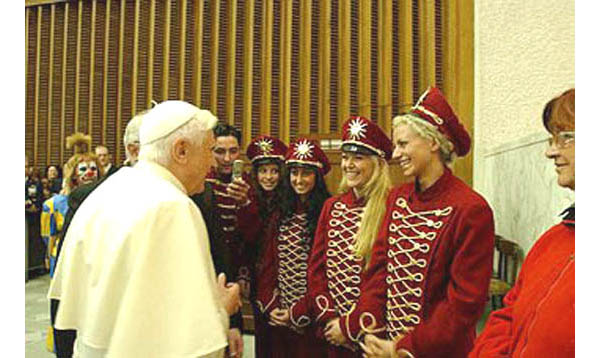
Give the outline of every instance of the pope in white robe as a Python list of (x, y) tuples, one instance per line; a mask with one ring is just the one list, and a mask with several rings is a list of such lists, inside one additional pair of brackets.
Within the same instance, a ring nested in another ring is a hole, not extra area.
[[(54, 327), (61, 329), (76, 329), (78, 335), (74, 350), (79, 357), (149, 358), (156, 357), (216, 357), (221, 355), (227, 343), (228, 315), (223, 304), (212, 263), (206, 227), (201, 213), (189, 197), (184, 184), (170, 171), (162, 165), (141, 159), (133, 168), (122, 168), (94, 190), (82, 204), (74, 217), (64, 242), (64, 246), (48, 296), (61, 301)], [(142, 138), (145, 122), (139, 132)]]

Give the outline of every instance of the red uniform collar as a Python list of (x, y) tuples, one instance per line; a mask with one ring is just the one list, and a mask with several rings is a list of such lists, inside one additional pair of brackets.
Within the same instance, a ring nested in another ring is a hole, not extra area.
[(416, 196), (420, 201), (428, 201), (440, 196), (442, 194), (450, 187), (453, 180), (454, 176), (449, 168), (445, 167), (442, 176), (431, 186), (424, 191), (420, 192), (417, 189), (418, 182), (415, 179), (415, 182), (411, 189), (410, 197)]

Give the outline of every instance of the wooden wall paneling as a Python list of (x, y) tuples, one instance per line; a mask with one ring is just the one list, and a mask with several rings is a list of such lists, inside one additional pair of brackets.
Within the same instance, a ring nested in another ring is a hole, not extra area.
[(108, 115), (107, 111), (108, 101), (108, 85), (109, 63), (110, 25), (111, 27), (111, 0), (106, 0), (105, 16), (104, 41), (104, 47), (103, 52), (104, 56), (103, 61), (103, 85), (102, 108), (102, 144), (106, 146), (107, 140), (107, 121)]
[[(54, 64), (54, 42), (55, 21), (56, 13), (55, 4), (50, 5), (50, 18), (49, 41), (48, 69), (47, 73), (48, 77), (47, 96), (46, 94), (47, 102), (47, 143), (46, 151), (47, 155), (47, 165), (53, 163), (51, 159), (52, 147), (51, 149), (52, 137), (52, 122), (57, 120), (53, 118), (53, 86)], [(54, 138), (55, 142), (56, 138)]]
[(123, 91), (124, 55), (124, 44), (125, 38), (124, 34), (125, 30), (126, 0), (121, 0), (120, 4), (119, 25), (118, 58), (117, 102), (116, 115), (116, 128), (114, 140), (116, 148), (115, 155), (118, 161), (120, 161), (121, 155), (121, 146), (117, 144), (120, 142), (121, 134), (121, 127), (123, 108), (123, 102), (124, 96)]
[(92, 0), (91, 7), (90, 41), (89, 52), (89, 67), (88, 80), (89, 84), (88, 91), (88, 122), (87, 126), (88, 130), (88, 134), (92, 137), (92, 143), (97, 144), (100, 142), (96, 139), (100, 136), (93, 131), (93, 123), (92, 123), (94, 115), (94, 87), (95, 65), (95, 60), (96, 20), (97, 2), (96, 0)]
[(170, 47), (171, 35), (171, 6), (172, 8), (171, 0), (166, 0), (164, 3), (164, 25), (163, 30), (164, 34), (163, 37), (162, 70), (161, 93), (161, 97), (159, 101), (163, 101), (169, 99), (169, 75), (170, 53), (171, 45)]
[(281, 15), (280, 66), (279, 89), (280, 93), (279, 100), (279, 137), (284, 143), (289, 143), (290, 133), (290, 91), (291, 59), (291, 45), (292, 5), (291, 0), (281, 0)]
[(33, 128), (34, 132), (33, 149), (33, 165), (38, 167), (38, 143), (39, 137), (38, 133), (39, 129), (39, 101), (40, 73), (41, 41), (41, 34), (43, 10), (43, 7), (38, 7), (37, 10), (36, 37), (36, 49), (35, 53), (36, 59), (35, 71), (34, 98), (34, 124)]
[(236, 53), (236, 26), (237, 4), (237, 0), (228, 0), (227, 25), (227, 30), (226, 49), (227, 63), (226, 70), (225, 95), (225, 111), (228, 124), (233, 125), (235, 124), (235, 91), (236, 83), (235, 85)]
[(83, 2), (79, 1), (78, 5), (77, 20), (76, 32), (75, 61), (75, 84), (74, 107), (74, 132), (79, 131), (79, 120), (80, 84), (81, 53), (81, 42), (82, 20), (82, 15), (84, 4)]
[(317, 120), (318, 120), (318, 129), (319, 133), (330, 133), (331, 102), (330, 97), (330, 88), (331, 76), (330, 72), (331, 60), (331, 0), (320, 0), (319, 34), (319, 100)]
[[(472, 136), (474, 132), (474, 24), (474, 1), (456, 2), (449, 0), (443, 0), (442, 5), (443, 16), (442, 27), (443, 59), (442, 68), (444, 83), (444, 93), (460, 120)], [(473, 179), (473, 149), (467, 156), (457, 160), (454, 165), (454, 172), (471, 187)]]
[(400, 88), (398, 101), (400, 105), (399, 108), (400, 111), (406, 111), (413, 103), (413, 83), (412, 79), (413, 69), (413, 37), (412, 6), (409, 1), (399, 1), (398, 18), (398, 26), (399, 42), (398, 46), (400, 46), (398, 63), (399, 81), (398, 85)]
[(434, 0), (419, 0), (419, 45), (420, 49), (419, 54), (420, 73), (419, 80), (419, 94), (423, 93), (429, 86), (436, 86), (435, 67), (435, 60), (436, 56), (435, 49), (435, 11)]
[[(134, 21), (133, 32), (133, 50), (131, 54), (132, 58), (132, 66), (131, 89), (131, 111), (126, 119), (124, 120), (128, 122), (130, 118), (134, 116), (137, 111), (138, 71), (139, 54), (140, 12), (140, 0), (135, 0), (134, 6), (133, 23)], [(118, 144), (119, 148), (122, 145)], [(120, 143), (121, 141), (117, 142)]]
[(211, 18), (212, 22), (211, 35), (211, 50), (210, 73), (210, 109), (213, 114), (217, 115), (218, 107), (218, 74), (219, 65), (218, 67), (219, 47), (219, 23), (220, 1), (211, 1)]
[(194, 103), (201, 108), (204, 108), (201, 98), (202, 90), (202, 65), (203, 53), (202, 48), (203, 36), (203, 32), (205, 24), (203, 20), (204, 14), (204, 0), (195, 0), (194, 16), (195, 20), (194, 33), (195, 43), (194, 54), (195, 68), (193, 72), (192, 82), (192, 86), (194, 90)]
[(378, 15), (378, 63), (378, 77), (377, 81), (378, 87), (378, 123), (386, 134), (390, 135), (391, 129), (392, 105), (392, 50), (392, 34), (393, 30), (392, 25), (392, 2), (387, 0), (379, 0), (378, 4), (379, 8)]
[(34, 164), (33, 163), (33, 154), (31, 151), (29, 144), (29, 137), (33, 135), (32, 126), (29, 126), (30, 108), (31, 102), (28, 97), (31, 88), (28, 78), (30, 69), (29, 64), (30, 59), (29, 54), (30, 45), (29, 42), (29, 34), (30, 28), (29, 23), (31, 15), (30, 14), (32, 10), (26, 7), (25, 10), (25, 83), (25, 125), (25, 154), (30, 165)]
[[(311, 42), (312, 0), (300, 1), (299, 8), (300, 12), (299, 16), (300, 20), (299, 27), (299, 82), (298, 115), (298, 135), (304, 135), (310, 133), (310, 106), (311, 84)], [(327, 1), (320, 1), (322, 3)]]
[(90, 99), (89, 95), (90, 75), (90, 55), (93, 50), (90, 48), (91, 38), (91, 15), (92, 10), (91, 1), (80, 1), (78, 9), (78, 26), (80, 26), (79, 45), (79, 70), (77, 74), (79, 82), (78, 93), (78, 131), (93, 137), (89, 127), (89, 105)]
[(243, 40), (244, 51), (243, 66), (243, 95), (242, 126), (242, 147), (247, 147), (252, 138), (252, 118), (253, 82), (253, 53), (254, 45), (253, 41), (254, 17), (254, 8), (255, 4), (254, 0), (245, 0), (245, 16)]
[(196, 7), (197, 1), (193, 0), (185, 0), (186, 4), (182, 8), (182, 13), (185, 9), (185, 41), (181, 41), (185, 44), (182, 48), (185, 52), (184, 65), (185, 66), (181, 67), (183, 74), (180, 78), (183, 78), (184, 86), (182, 95), (182, 99), (187, 102), (192, 103), (200, 107), (200, 103), (195, 101), (195, 89), (195, 71), (197, 64), (195, 57), (196, 55), (196, 44), (201, 43), (203, 39), (194, 36), (196, 29), (196, 24), (199, 19), (196, 18)]
[(358, 114), (371, 119), (371, 1), (367, 0), (359, 0), (359, 24), (358, 33), (359, 31), (358, 52), (359, 61), (358, 68)]
[(261, 79), (262, 87), (261, 85), (260, 128), (260, 134), (270, 135), (271, 127), (271, 118), (272, 64), (272, 55), (273, 7), (273, 0), (264, 0), (263, 3), (262, 14), (263, 24), (261, 34), (262, 42)]
[(155, 30), (156, 22), (155, 24), (156, 12), (156, 0), (150, 0), (149, 26), (148, 27), (149, 36), (148, 41), (148, 48), (147, 57), (148, 61), (146, 83), (146, 108), (151, 108), (153, 99), (153, 91), (154, 85), (153, 81), (154, 77), (154, 64), (155, 54), (154, 50), (155, 46)]
[(179, 45), (179, 68), (178, 91), (178, 99), (183, 100), (185, 99), (185, 89), (186, 85), (185, 80), (186, 49), (187, 20), (187, 1), (180, 1), (181, 8), (180, 6), (179, 19), (180, 24)]
[(351, 58), (350, 53), (351, 5), (349, 1), (341, 1), (338, 4), (338, 53), (338, 89), (337, 112), (338, 128), (341, 129), (343, 122), (349, 118), (350, 114), (350, 72)]
[(60, 120), (61, 124), (60, 135), (60, 161), (61, 165), (65, 163), (66, 157), (65, 151), (66, 135), (66, 93), (67, 63), (68, 39), (69, 17), (69, 12), (70, 4), (66, 2), (64, 9), (64, 17), (63, 38), (62, 69), (61, 84), (62, 82), (61, 95), (61, 109)]
[(150, 57), (153, 57), (153, 53), (149, 53), (151, 21), (150, 6), (146, 6), (150, 3), (140, 1), (138, 21), (138, 34), (137, 41), (134, 41), (133, 46), (138, 48), (137, 58), (133, 62), (136, 68), (134, 78), (131, 78), (136, 90), (135, 103), (132, 102), (132, 109), (131, 118), (143, 110), (150, 108), (149, 97), (148, 80)]
[(93, 71), (90, 71), (90, 97), (91, 129), (92, 137), (94, 145), (104, 145), (105, 137), (102, 127), (103, 118), (104, 72), (104, 56), (103, 54), (105, 42), (106, 5), (106, 1), (94, 1), (92, 12), (95, 13), (94, 18), (94, 26), (92, 30), (93, 34), (92, 40), (93, 44), (90, 46), (91, 56), (91, 61), (90, 68), (93, 67)]

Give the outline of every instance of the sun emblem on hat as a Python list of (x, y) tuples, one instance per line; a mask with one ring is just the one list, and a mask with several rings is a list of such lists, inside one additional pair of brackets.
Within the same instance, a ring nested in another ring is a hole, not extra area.
[(313, 156), (313, 153), (314, 145), (307, 140), (300, 140), (296, 145), (295, 152), (295, 156), (301, 160), (304, 160)]
[(362, 138), (366, 138), (366, 129), (368, 125), (366, 122), (365, 122), (360, 118), (355, 118), (350, 122), (349, 129), (349, 134), (352, 140), (359, 140)]
[(273, 150), (273, 144), (272, 140), (264, 138), (256, 142), (256, 144), (259, 148), (262, 153), (267, 154), (271, 153)]

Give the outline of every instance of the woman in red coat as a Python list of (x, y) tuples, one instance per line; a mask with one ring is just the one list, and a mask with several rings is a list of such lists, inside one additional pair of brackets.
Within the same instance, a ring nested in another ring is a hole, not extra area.
[(470, 148), (470, 137), (441, 93), (437, 88), (429, 88), (408, 114), (394, 118), (393, 139), (395, 145), (394, 154), (405, 176), (414, 178), (414, 182), (402, 185), (391, 192), (387, 202), (388, 209), (374, 249), (373, 266), (363, 289), (365, 293), (354, 314), (346, 319), (352, 336), (368, 333), (362, 346), (367, 357), (465, 358), (472, 347), (477, 322), (485, 306), (493, 261), (494, 227), (492, 211), (484, 199), (454, 175), (448, 167), (454, 157), (466, 155)]
[(281, 214), (282, 203), (288, 194), (284, 158), (288, 147), (277, 138), (266, 136), (260, 136), (251, 141), (247, 148), (246, 155), (252, 164), (251, 181), (253, 189), (250, 193), (250, 204), (242, 207), (237, 211), (238, 227), (243, 236), (248, 252), (249, 266), (251, 270), (251, 300), (254, 312), (255, 357), (271, 357), (272, 340), (271, 335), (272, 328), (268, 324), (268, 318), (263, 314), (264, 308), (270, 298), (266, 296), (276, 274), (276, 267), (273, 263), (272, 253), (275, 245), (274, 241)]
[[(515, 285), (504, 298), (504, 308), (492, 312), (483, 331), (477, 339), (469, 358), (506, 357), (532, 358), (575, 357), (575, 351), (575, 214), (575, 204), (563, 212), (563, 221), (552, 227), (540, 237), (525, 258)], [(558, 185), (575, 191), (575, 90), (571, 89), (547, 103), (543, 113), (543, 124), (551, 136), (545, 155), (554, 162), (558, 176)]]
[(309, 292), (290, 309), (291, 322), (297, 327), (303, 327), (310, 322), (315, 326), (317, 336), (324, 338), (330, 343), (327, 350), (328, 357), (361, 357), (359, 346), (343, 336), (339, 318), (353, 310), (356, 302), (361, 295), (360, 286), (363, 271), (371, 262), (371, 248), (385, 210), (385, 200), (391, 187), (387, 160), (391, 157), (392, 145), (390, 140), (376, 124), (365, 118), (359, 117), (352, 117), (343, 124), (342, 157), (341, 166), (343, 177), (340, 187), (341, 194), (331, 198), (324, 205), (315, 235), (315, 241), (309, 264)]
[(264, 265), (268, 267), (257, 278), (257, 303), (263, 316), (269, 321), (270, 343), (270, 351), (268, 355), (257, 355), (257, 357), (279, 357), (283, 358), (304, 357), (316, 358), (325, 356), (325, 342), (318, 340), (310, 327), (299, 328), (289, 325), (288, 309), (298, 301), (307, 291), (307, 276), (308, 260), (313, 244), (313, 239), (319, 215), (324, 202), (330, 195), (325, 184), (324, 177), (330, 169), (329, 161), (316, 142), (301, 138), (291, 143), (285, 157), (285, 161), (289, 175), (285, 178), (290, 189), (281, 204), (280, 218), (276, 230), (269, 233), (269, 237), (265, 237), (271, 244), (265, 253)]

